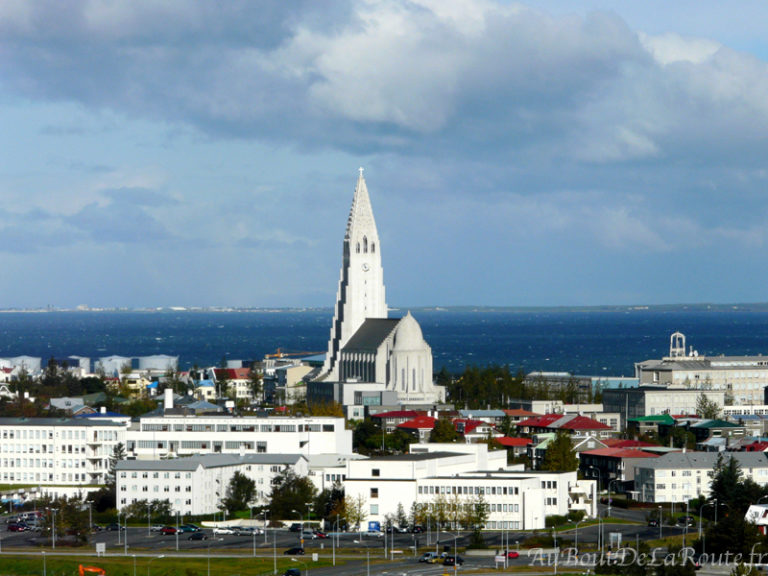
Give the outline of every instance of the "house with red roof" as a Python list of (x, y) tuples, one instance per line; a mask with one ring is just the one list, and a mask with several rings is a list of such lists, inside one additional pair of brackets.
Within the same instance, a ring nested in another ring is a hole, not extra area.
[(603, 438), (610, 438), (614, 433), (613, 429), (607, 425), (590, 418), (576, 414), (545, 414), (545, 415), (527, 419), (518, 423), (518, 431), (524, 434), (533, 434), (551, 432), (564, 431), (572, 435), (585, 436), (593, 436)]
[(495, 438), (495, 441), (505, 448), (505, 449), (515, 457), (526, 455), (528, 446), (532, 444), (533, 440), (529, 438), (515, 437), (506, 437), (503, 436)]
[(541, 414), (520, 408), (518, 409), (508, 409), (502, 410), (506, 415), (512, 422), (516, 424), (523, 420), (539, 416), (541, 416)]
[(613, 491), (620, 492), (632, 489), (634, 484), (634, 473), (636, 465), (650, 458), (658, 458), (659, 454), (644, 451), (640, 448), (626, 448), (608, 447), (582, 451), (579, 455), (579, 468), (584, 478), (589, 478), (598, 480), (601, 489), (609, 488), (609, 482)]
[(488, 439), (490, 437), (502, 436), (501, 432), (497, 432), (495, 427), (486, 421), (466, 418), (455, 418), (453, 422), (455, 430), (463, 435), (466, 443), (474, 443)]
[(423, 414), (397, 425), (396, 428), (410, 433), (417, 437), (419, 442), (428, 442), (431, 433), (435, 426), (437, 419)]

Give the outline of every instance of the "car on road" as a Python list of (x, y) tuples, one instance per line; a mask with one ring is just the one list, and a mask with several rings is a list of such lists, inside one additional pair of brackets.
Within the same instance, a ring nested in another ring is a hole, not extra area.
[(301, 534), (302, 538), (309, 539), (316, 539), (317, 537), (313, 529), (304, 529)]
[(443, 564), (446, 566), (452, 566), (456, 565), (461, 566), (464, 562), (463, 558), (459, 556), (447, 555), (443, 559)]
[(299, 523), (292, 523), (289, 528), (289, 532), (301, 532), (303, 526)]
[(421, 563), (434, 563), (438, 560), (438, 555), (434, 552), (427, 552), (423, 554), (422, 555), (418, 560)]
[(649, 519), (647, 525), (650, 527), (658, 527), (659, 525), (659, 524), (658, 520), (655, 519), (651, 519), (650, 521)]
[(288, 568), (283, 574), (283, 576), (301, 576), (301, 571), (297, 568)]
[(294, 547), (286, 550), (283, 554), (286, 555), (297, 555), (301, 556), (305, 555), (305, 552), (303, 548), (299, 547)]
[(105, 528), (105, 530), (110, 531), (120, 531), (125, 530), (125, 527), (117, 523), (110, 523), (112, 524), (108, 524)]
[(193, 524), (185, 524), (180, 526), (179, 527), (179, 531), (183, 533), (190, 532), (197, 532), (201, 530), (199, 527)]
[(258, 527), (244, 526), (238, 526), (233, 528), (234, 535), (239, 536), (250, 536), (259, 535), (263, 533)]
[(156, 525), (151, 525), (150, 530), (152, 532), (160, 532), (164, 526), (165, 525), (159, 524), (154, 524)]
[(411, 533), (416, 534), (422, 533), (424, 532), (424, 528), (421, 526), (415, 525), (417, 526), (413, 526), (410, 530)]
[(233, 535), (235, 534), (235, 530), (233, 528), (225, 526), (220, 526), (222, 527), (214, 527), (213, 530), (213, 534), (216, 535)]
[(508, 550), (507, 549), (506, 554), (507, 559), (516, 559), (520, 557), (519, 552), (512, 550)]
[(328, 537), (328, 535), (326, 533), (319, 530), (315, 530), (314, 533), (315, 537), (319, 539), (327, 539)]
[(206, 540), (208, 539), (207, 535), (204, 532), (200, 531), (196, 531), (198, 532), (193, 532), (188, 538), (188, 540), (193, 541), (202, 540)]
[(695, 519), (691, 516), (682, 516), (678, 518), (677, 519), (677, 525), (680, 526), (684, 527), (686, 526), (690, 527), (694, 526), (695, 522)]
[(384, 533), (379, 530), (369, 530), (363, 534), (366, 536), (372, 537), (376, 537), (379, 538), (384, 536)]
[(178, 533), (181, 533), (181, 530), (177, 530), (177, 528), (172, 526), (164, 526), (160, 531), (162, 535), (174, 535)]

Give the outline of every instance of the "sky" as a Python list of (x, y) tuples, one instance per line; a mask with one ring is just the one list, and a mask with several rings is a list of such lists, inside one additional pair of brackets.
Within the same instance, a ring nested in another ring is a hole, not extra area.
[(768, 3), (745, 0), (736, 7), (717, 1), (546, 0), (525, 4), (499, 0), (231, 1), (4, 0), (0, 14), (0, 308), (220, 306), (257, 307), (331, 307), (335, 303), (344, 231), (359, 168), (363, 167), (379, 231), (388, 303), (392, 306), (555, 306), (765, 302), (768, 279), (768, 36)]

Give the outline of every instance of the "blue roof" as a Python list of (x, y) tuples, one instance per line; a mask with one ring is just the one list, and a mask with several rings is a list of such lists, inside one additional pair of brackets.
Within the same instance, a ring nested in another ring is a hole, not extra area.
[(126, 418), (129, 416), (114, 412), (109, 411), (102, 413), (98, 412), (83, 414), (79, 414), (72, 417), (74, 418), (88, 418), (111, 417), (121, 417)]
[(206, 380), (200, 380), (197, 385), (199, 387), (204, 386), (209, 387), (213, 387), (216, 385), (215, 384), (212, 380), (208, 379)]

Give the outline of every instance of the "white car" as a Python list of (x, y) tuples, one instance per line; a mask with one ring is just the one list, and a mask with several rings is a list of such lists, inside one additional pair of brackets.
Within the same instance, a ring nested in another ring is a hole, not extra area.
[(231, 535), (235, 534), (235, 532), (232, 528), (228, 527), (214, 527), (213, 530), (213, 534), (216, 535)]
[(377, 530), (369, 530), (364, 534), (367, 536), (373, 537), (377, 537), (379, 538), (384, 536), (384, 532)]

